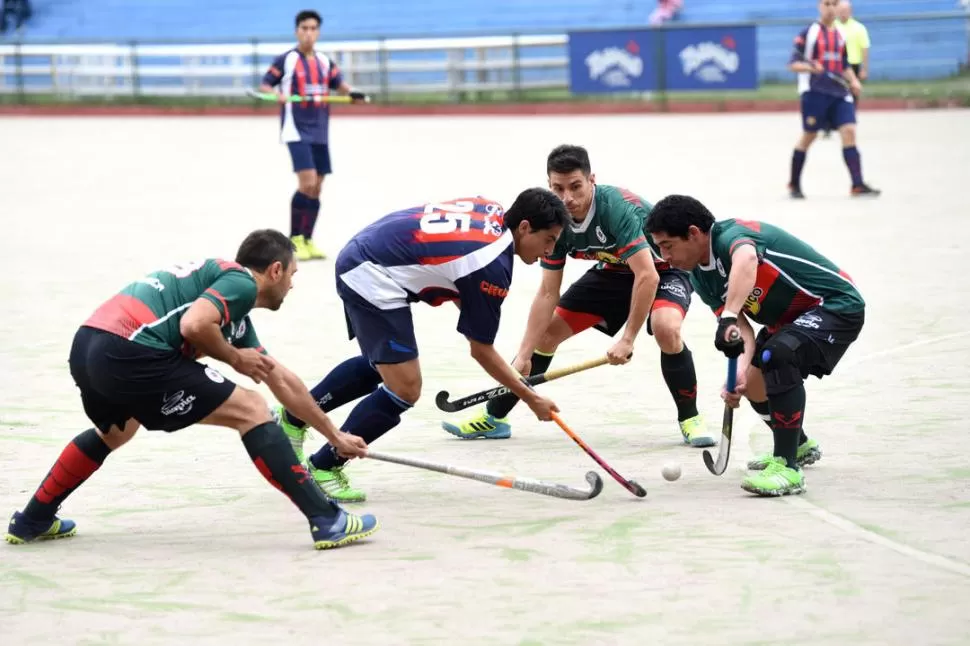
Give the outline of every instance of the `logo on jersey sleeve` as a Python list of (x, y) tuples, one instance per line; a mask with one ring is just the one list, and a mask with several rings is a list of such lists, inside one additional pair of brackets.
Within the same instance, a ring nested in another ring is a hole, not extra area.
[(484, 280), (480, 281), (480, 290), (487, 295), (498, 298), (503, 299), (507, 297), (509, 292), (507, 288), (503, 288)]

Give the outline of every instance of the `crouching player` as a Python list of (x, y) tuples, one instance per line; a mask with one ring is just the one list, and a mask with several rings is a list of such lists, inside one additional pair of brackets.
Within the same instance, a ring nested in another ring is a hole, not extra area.
[[(547, 189), (524, 190), (506, 212), (498, 203), (478, 196), (412, 207), (383, 217), (356, 234), (341, 251), (335, 264), (337, 291), (344, 304), (350, 338), (356, 338), (363, 354), (339, 364), (310, 392), (325, 412), (362, 397), (343, 425), (343, 430), (372, 443), (401, 422), (401, 416), (419, 400), (422, 382), (410, 303), (423, 302), (436, 306), (451, 300), (460, 307), (457, 330), (469, 340), (471, 355), (489, 375), (525, 401), (540, 420), (550, 420), (556, 404), (524, 386), (517, 374), (492, 346), (499, 327), (501, 307), (511, 285), (514, 255), (529, 265), (551, 253), (568, 218), (563, 202)], [(332, 443), (312, 454), (306, 464), (313, 477), (333, 499), (346, 502), (364, 501), (366, 493), (352, 487), (343, 469), (346, 461)], [(299, 456), (303, 451), (306, 417), (288, 406), (277, 413)]]
[[(719, 317), (715, 346), (728, 357), (738, 357), (736, 393), (723, 393), (726, 402), (736, 409), (743, 394), (774, 432), (774, 454), (761, 456), (747, 464), (755, 473), (743, 478), (742, 489), (765, 497), (801, 493), (806, 483), (800, 466), (813, 463), (821, 457), (817, 442), (806, 437), (803, 426), (806, 403), (805, 379), (811, 374), (819, 378), (832, 373), (842, 356), (859, 335), (865, 320), (865, 301), (850, 277), (831, 261), (800, 239), (777, 227), (763, 222), (731, 219), (718, 222), (703, 204), (691, 197), (672, 194), (655, 205), (646, 226), (668, 263), (689, 270), (696, 291)], [(756, 337), (748, 318), (764, 326)], [(740, 331), (741, 339), (731, 341), (735, 331)]]
[[(613, 364), (626, 363), (640, 330), (645, 327), (660, 347), (660, 370), (671, 393), (683, 442), (697, 448), (714, 445), (696, 405), (697, 381), (692, 355), (681, 337), (682, 324), (691, 300), (692, 288), (686, 272), (669, 267), (650, 246), (643, 227), (651, 206), (646, 200), (624, 189), (596, 183), (587, 151), (579, 146), (565, 145), (555, 148), (547, 157), (547, 176), (551, 189), (563, 200), (571, 217), (552, 254), (542, 259), (543, 274), (513, 366), (524, 374), (534, 375), (546, 372), (558, 347), (568, 339), (592, 327), (609, 336), (615, 336), (626, 325), (623, 333), (606, 353)], [(505, 439), (511, 437), (511, 426), (507, 417), (518, 401), (514, 394), (493, 399), (479, 415), (460, 424), (442, 423), (444, 430), (463, 439)], [(560, 297), (566, 257), (598, 261)]]
[(298, 377), (268, 355), (260, 344), (248, 314), (253, 308), (280, 309), (297, 269), (292, 242), (279, 231), (263, 230), (251, 233), (241, 244), (234, 263), (215, 259), (175, 266), (135, 281), (98, 308), (76, 332), (69, 358), (70, 373), (79, 389), (84, 410), (95, 426), (79, 434), (66, 446), (23, 511), (14, 512), (5, 540), (14, 544), (75, 535), (75, 522), (55, 516), (65, 499), (101, 467), (110, 454), (128, 442), (142, 425), (150, 430), (176, 431), (198, 423), (235, 428), (259, 472), (274, 486), (286, 494), (308, 520), (316, 549), (338, 547), (376, 532), (378, 524), (374, 516), (348, 514), (325, 496), (298, 461), (282, 429), (273, 421), (266, 402), (258, 393), (238, 386), (213, 368), (195, 360), (204, 354), (229, 365), (238, 372), (267, 385), (277, 399), (302, 416), (331, 441), (336, 451), (349, 457), (365, 456), (366, 444), (359, 438), (340, 432), (319, 409)]

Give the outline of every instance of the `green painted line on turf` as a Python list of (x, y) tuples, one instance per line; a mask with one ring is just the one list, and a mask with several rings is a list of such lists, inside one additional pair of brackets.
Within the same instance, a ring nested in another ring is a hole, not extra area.
[(506, 547), (501, 549), (500, 554), (506, 560), (514, 562), (526, 562), (532, 559), (533, 556), (541, 554), (537, 550), (529, 549), (519, 549)]
[[(479, 525), (474, 528), (475, 533), (479, 535), (483, 532), (506, 533), (529, 536), (556, 528), (560, 524), (579, 521), (583, 520), (581, 516), (563, 516), (524, 522), (508, 522)], [(467, 525), (437, 524), (428, 524), (424, 526), (442, 529), (465, 531), (469, 529)]]
[(58, 584), (51, 579), (47, 578), (20, 570), (13, 569), (6, 572), (4, 578), (8, 577), (26, 586), (34, 588), (55, 589), (61, 588)]
[(262, 615), (234, 611), (232, 612), (224, 612), (220, 614), (222, 619), (239, 623), (276, 623), (278, 619)]

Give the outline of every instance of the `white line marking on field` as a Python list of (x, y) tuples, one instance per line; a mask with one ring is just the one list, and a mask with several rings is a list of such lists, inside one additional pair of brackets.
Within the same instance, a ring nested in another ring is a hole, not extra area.
[[(801, 509), (815, 517), (836, 527), (853, 536), (890, 549), (900, 554), (953, 573), (970, 577), (970, 565), (948, 557), (923, 551), (905, 544), (897, 542), (867, 529), (845, 518), (827, 510), (799, 496), (784, 497), (784, 502)], [(923, 339), (885, 350), (871, 353), (840, 366), (844, 369), (875, 359), (906, 352), (916, 348), (970, 335), (970, 330)], [(752, 454), (750, 443), (750, 431), (764, 423), (760, 419), (756, 424), (746, 427), (743, 431), (746, 436), (738, 445), (746, 447), (748, 456), (737, 456), (745, 458), (736, 464), (744, 465)], [(739, 466), (741, 471), (745, 470), (744, 466)]]

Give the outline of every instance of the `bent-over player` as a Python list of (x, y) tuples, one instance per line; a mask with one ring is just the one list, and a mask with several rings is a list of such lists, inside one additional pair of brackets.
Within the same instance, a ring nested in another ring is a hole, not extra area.
[[(503, 206), (484, 197), (462, 198), (405, 209), (383, 217), (356, 234), (341, 251), (336, 262), (336, 289), (344, 305), (350, 338), (356, 338), (363, 354), (339, 364), (310, 392), (325, 412), (366, 395), (352, 410), (341, 429), (372, 443), (401, 422), (401, 416), (419, 400), (422, 382), (410, 303), (421, 302), (436, 306), (451, 300), (460, 307), (457, 330), (469, 340), (471, 355), (490, 376), (524, 399), (540, 420), (549, 420), (557, 405), (527, 387), (493, 347), (500, 320), (501, 307), (511, 285), (514, 255), (529, 265), (551, 252), (568, 218), (562, 201), (544, 188), (525, 189), (503, 215)], [(352, 487), (344, 470), (345, 461), (330, 443), (311, 455), (306, 465), (315, 479), (334, 500), (349, 502), (365, 500), (364, 492)], [(287, 408), (277, 413), (298, 454), (303, 452), (305, 418), (297, 411)]]
[(95, 426), (79, 434), (66, 446), (23, 511), (14, 512), (5, 540), (14, 544), (75, 535), (75, 522), (55, 516), (65, 499), (99, 469), (110, 454), (131, 440), (140, 427), (171, 432), (196, 424), (223, 426), (238, 430), (244, 446), (260, 473), (274, 486), (286, 494), (308, 520), (316, 549), (338, 547), (371, 534), (379, 527), (374, 516), (348, 514), (325, 496), (296, 458), (292, 447), (260, 394), (237, 385), (197, 359), (204, 355), (232, 366), (234, 370), (268, 386), (278, 400), (308, 420), (342, 455), (365, 456), (366, 444), (361, 439), (339, 431), (313, 401), (299, 377), (269, 356), (260, 343), (248, 314), (253, 308), (280, 309), (297, 268), (290, 239), (276, 230), (253, 231), (240, 245), (235, 262), (212, 259), (174, 266), (137, 280), (95, 310), (76, 332), (69, 358), (70, 372), (79, 390), (84, 411)]
[[(692, 288), (686, 272), (669, 267), (650, 246), (644, 232), (644, 221), (651, 207), (647, 201), (624, 189), (596, 183), (587, 151), (580, 146), (564, 145), (552, 150), (547, 159), (547, 175), (550, 187), (564, 202), (571, 217), (552, 254), (542, 260), (543, 274), (513, 366), (523, 374), (538, 375), (547, 370), (560, 343), (593, 326), (613, 338), (626, 323), (624, 333), (607, 352), (611, 363), (624, 364), (644, 323), (660, 347), (660, 369), (676, 405), (679, 427), (684, 442), (699, 448), (714, 445), (696, 405), (697, 380), (692, 356), (681, 337), (681, 327), (691, 300)], [(463, 439), (481, 438), (502, 439), (512, 436), (508, 415), (519, 399), (513, 394), (491, 400), (480, 415), (461, 424), (442, 423), (444, 430)], [(560, 296), (566, 257), (599, 261)]]
[(291, 200), (291, 238), (296, 248), (297, 260), (323, 259), (327, 256), (313, 243), (313, 233), (321, 205), (320, 196), (325, 176), (332, 172), (329, 142), (330, 105), (325, 102), (313, 101), (294, 103), (287, 100), (290, 95), (308, 97), (327, 96), (331, 91), (350, 96), (356, 103), (367, 99), (366, 95), (353, 89), (346, 83), (338, 66), (327, 56), (314, 49), (320, 31), (321, 17), (316, 11), (308, 10), (299, 12), (295, 18), (297, 46), (278, 56), (265, 73), (259, 90), (266, 92), (277, 91), (280, 103), (280, 139), (287, 145), (298, 181), (298, 187)]
[[(790, 182), (788, 187), (792, 198), (802, 199), (801, 175), (808, 149), (815, 140), (820, 129), (838, 129), (842, 141), (844, 160), (852, 178), (851, 195), (876, 197), (881, 191), (869, 187), (863, 180), (860, 154), (856, 146), (856, 118), (853, 94), (861, 94), (861, 84), (848, 62), (845, 40), (835, 25), (837, 0), (819, 0), (820, 17), (796, 37), (788, 68), (798, 74), (798, 91), (801, 97), (802, 134), (792, 154)], [(830, 76), (843, 77), (848, 83), (848, 88)]]
[[(719, 222), (697, 199), (672, 194), (655, 205), (646, 225), (666, 261), (689, 272), (697, 293), (719, 318), (714, 345), (728, 357), (738, 357), (736, 393), (721, 393), (727, 403), (736, 408), (742, 394), (773, 431), (774, 454), (761, 456), (746, 465), (755, 472), (742, 480), (742, 489), (765, 497), (801, 493), (806, 486), (801, 466), (813, 463), (822, 457), (816, 441), (807, 437), (802, 426), (807, 401), (804, 381), (810, 374), (819, 378), (831, 374), (851, 343), (858, 338), (865, 320), (865, 301), (850, 276), (811, 246), (780, 228), (761, 221), (730, 219)], [(749, 319), (765, 326), (755, 336)], [(736, 329), (742, 334), (739, 340), (730, 341)]]

